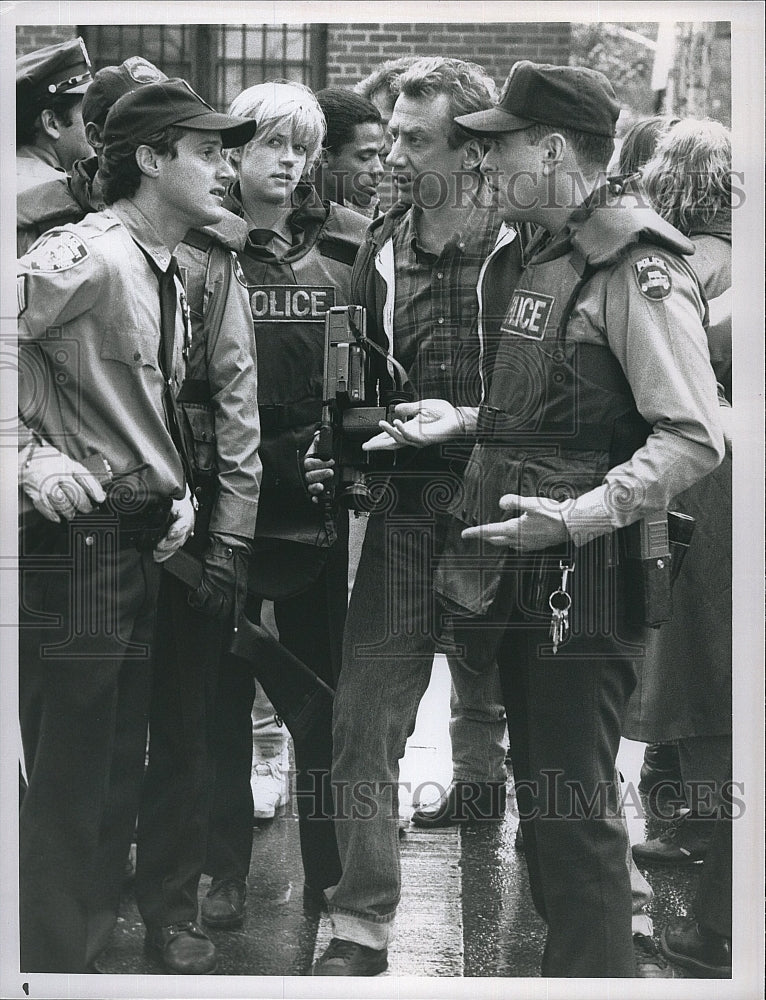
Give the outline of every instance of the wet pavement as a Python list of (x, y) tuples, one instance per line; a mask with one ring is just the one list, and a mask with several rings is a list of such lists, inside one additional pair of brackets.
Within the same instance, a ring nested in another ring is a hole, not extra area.
[[(389, 952), (389, 976), (470, 977), (538, 977), (545, 930), (532, 905), (523, 853), (514, 846), (517, 819), (510, 781), (507, 813), (503, 822), (475, 824), (458, 829), (421, 831), (409, 826), (401, 841), (403, 896), (397, 920), (397, 936)], [(245, 923), (238, 930), (209, 932), (220, 953), (216, 976), (304, 976), (331, 938), (330, 922), (314, 901), (304, 901), (297, 818), (289, 807), (274, 820), (256, 825)], [(402, 768), (402, 781), (409, 786), (402, 794), (402, 815), (408, 817), (412, 808), (412, 791), (430, 780), (445, 786), (451, 773), (448, 730), (449, 676), (444, 658), (437, 656), (432, 683), (424, 699)], [(144, 931), (130, 887), (126, 888), (118, 924), (109, 947), (97, 963), (104, 974), (157, 975), (164, 971), (142, 951)], [(687, 913), (699, 876), (700, 864), (685, 868), (653, 868), (644, 870), (656, 894), (649, 908), (657, 936), (670, 917)], [(663, 821), (642, 819), (638, 794), (628, 796), (626, 810), (632, 843), (657, 835)], [(618, 764), (630, 787), (636, 788), (644, 745), (623, 741)], [(210, 880), (202, 880), (200, 898), (206, 893)]]

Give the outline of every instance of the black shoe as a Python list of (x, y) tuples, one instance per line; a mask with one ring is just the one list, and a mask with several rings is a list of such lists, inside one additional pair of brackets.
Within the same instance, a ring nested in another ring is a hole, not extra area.
[(195, 922), (189, 921), (168, 925), (146, 933), (145, 948), (148, 953), (160, 962), (168, 972), (183, 975), (200, 975), (214, 973), (217, 963), (217, 956), (214, 944)]
[(239, 926), (243, 923), (245, 913), (247, 888), (244, 881), (232, 878), (213, 881), (201, 904), (201, 916), (204, 923), (209, 926), (219, 929), (231, 929)]
[(332, 937), (330, 944), (323, 954), (313, 965), (311, 971), (311, 976), (375, 976), (385, 971), (388, 966), (386, 949), (377, 950), (354, 942)]
[(640, 771), (639, 792), (648, 795), (660, 782), (677, 783), (680, 791), (681, 779), (679, 753), (677, 745), (673, 744), (648, 744), (645, 749), (644, 758)]
[(714, 820), (695, 817), (687, 815), (670, 824), (658, 837), (632, 847), (633, 857), (637, 864), (656, 864), (689, 865), (704, 859), (710, 846)]
[(633, 946), (636, 965), (636, 974), (638, 978), (675, 978), (675, 974), (663, 956), (659, 951), (652, 937), (637, 932), (633, 937)]
[(673, 962), (695, 973), (697, 978), (731, 978), (732, 973), (731, 954), (731, 940), (702, 927), (690, 918), (676, 918), (662, 931), (660, 947), (665, 956)]
[(457, 823), (486, 820), (498, 821), (504, 818), (506, 806), (506, 786), (504, 782), (475, 782), (453, 781), (437, 802), (427, 806), (418, 806), (413, 813), (411, 819), (414, 826), (425, 828), (441, 828)]

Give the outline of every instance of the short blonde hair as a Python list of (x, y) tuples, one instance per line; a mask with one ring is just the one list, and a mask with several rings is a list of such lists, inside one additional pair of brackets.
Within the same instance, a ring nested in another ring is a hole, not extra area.
[(719, 122), (687, 118), (676, 123), (660, 140), (653, 156), (646, 164), (642, 173), (643, 185), (655, 209), (659, 214), (682, 232), (687, 233), (710, 222), (721, 209), (730, 210), (732, 198), (731, 155), (731, 138), (729, 130)]
[[(289, 81), (277, 80), (256, 85), (245, 90), (234, 99), (229, 108), (229, 115), (256, 119), (257, 125), (254, 140), (262, 139), (284, 129), (289, 129), (294, 137), (306, 146), (307, 153), (304, 177), (309, 174), (319, 158), (326, 131), (325, 117), (313, 92), (303, 84)], [(239, 153), (234, 149), (230, 158), (236, 166), (239, 161)]]

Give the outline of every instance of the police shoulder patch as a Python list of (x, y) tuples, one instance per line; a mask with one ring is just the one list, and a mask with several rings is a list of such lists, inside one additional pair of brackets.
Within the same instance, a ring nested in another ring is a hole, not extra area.
[(668, 264), (664, 258), (656, 254), (648, 254), (633, 262), (633, 266), (636, 279), (641, 294), (645, 297), (655, 301), (665, 299), (672, 293), (672, 280)]
[(28, 271), (53, 272), (64, 271), (79, 264), (89, 256), (89, 251), (77, 234), (66, 230), (53, 230), (43, 235), (27, 252), (19, 261)]

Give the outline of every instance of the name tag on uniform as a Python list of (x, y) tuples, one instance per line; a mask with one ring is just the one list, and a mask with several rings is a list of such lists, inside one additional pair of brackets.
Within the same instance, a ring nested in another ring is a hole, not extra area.
[(272, 322), (314, 322), (324, 319), (325, 312), (335, 305), (335, 288), (331, 286), (270, 285), (257, 287), (249, 286), (249, 290), (251, 309), (254, 320), (264, 320)]
[(515, 289), (509, 308), (501, 327), (502, 332), (542, 341), (554, 301), (554, 297), (537, 292), (533, 292), (523, 289)]

